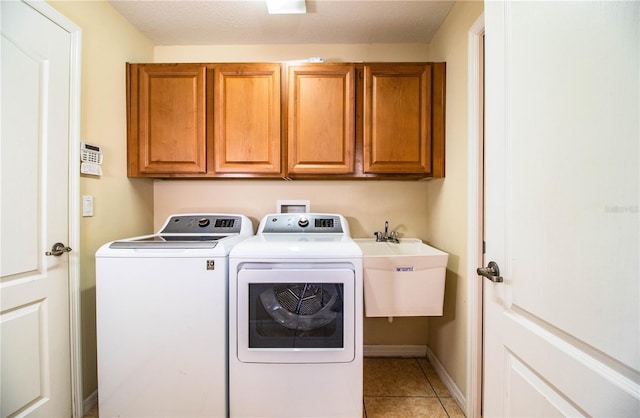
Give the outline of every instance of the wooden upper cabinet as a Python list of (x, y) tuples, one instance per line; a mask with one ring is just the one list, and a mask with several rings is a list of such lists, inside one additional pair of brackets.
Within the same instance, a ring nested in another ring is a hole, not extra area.
[(287, 121), (288, 125), (288, 174), (354, 174), (355, 144), (355, 66), (347, 64), (321, 64), (319, 65), (301, 65), (288, 67), (288, 117)]
[[(438, 177), (444, 176), (444, 157), (433, 158), (439, 152), (444, 152), (444, 64), (398, 64), (364, 64), (363, 135), (363, 173), (368, 174), (423, 174)], [(434, 110), (441, 113), (434, 115)]]
[(281, 114), (280, 110), (281, 84), (281, 64), (262, 64), (248, 63), (215, 65), (213, 75), (213, 101), (209, 114), (213, 137), (213, 160), (215, 173), (271, 174), (278, 175), (282, 172), (281, 163)]
[(181, 64), (127, 64), (128, 78), (128, 176), (161, 174), (165, 173), (202, 174), (206, 173), (206, 113), (205, 70), (201, 65)]
[(304, 63), (287, 66), (286, 79), (282, 79), (283, 63), (182, 63), (177, 64), (127, 64), (127, 133), (128, 173), (129, 177), (183, 178), (245, 177), (338, 178), (386, 178), (407, 179), (445, 177), (445, 63)]

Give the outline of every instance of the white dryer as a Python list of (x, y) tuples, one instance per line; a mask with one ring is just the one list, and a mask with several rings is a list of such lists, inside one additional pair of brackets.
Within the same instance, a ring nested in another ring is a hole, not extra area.
[(110, 242), (101, 247), (96, 254), (96, 299), (98, 366), (98, 397), (100, 417), (227, 417), (227, 313), (228, 253), (236, 245), (253, 234), (252, 222), (245, 216), (229, 214), (180, 214), (171, 216), (157, 234)]
[(230, 417), (362, 417), (363, 356), (362, 253), (350, 236), (348, 223), (343, 216), (332, 214), (272, 214), (263, 218), (256, 235), (242, 242), (231, 251), (229, 259), (229, 369)]

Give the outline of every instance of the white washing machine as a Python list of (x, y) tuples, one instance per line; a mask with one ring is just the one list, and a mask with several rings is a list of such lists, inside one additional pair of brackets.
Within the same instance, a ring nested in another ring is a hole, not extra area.
[(171, 216), (157, 234), (110, 242), (101, 247), (96, 254), (96, 288), (99, 412), (102, 417), (227, 417), (227, 337), (228, 253), (236, 245), (254, 233), (251, 221), (243, 215), (219, 214), (180, 214)]
[(351, 238), (347, 221), (343, 216), (332, 214), (272, 214), (263, 218), (255, 235), (236, 246), (229, 255), (229, 388), (231, 417), (362, 417), (363, 355), (362, 252)]

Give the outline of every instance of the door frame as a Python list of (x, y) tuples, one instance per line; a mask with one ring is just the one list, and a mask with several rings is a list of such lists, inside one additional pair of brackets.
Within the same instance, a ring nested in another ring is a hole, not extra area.
[(74, 249), (69, 255), (69, 294), (71, 389), (72, 414), (74, 418), (80, 418), (84, 415), (82, 379), (81, 303), (80, 280), (80, 173), (79, 169), (80, 155), (80, 121), (81, 73), (81, 45), (82, 35), (81, 28), (43, 0), (22, 0), (28, 5), (59, 26), (70, 34), (70, 80), (69, 103), (69, 170), (68, 187), (69, 211), (68, 215), (69, 235), (68, 246)]
[(482, 417), (482, 384), (483, 322), (483, 283), (476, 273), (476, 268), (483, 265), (483, 243), (484, 181), (483, 177), (484, 165), (484, 57), (483, 39), (485, 32), (484, 11), (468, 31), (468, 173), (467, 241), (467, 335), (468, 339), (467, 350), (467, 375), (465, 416), (470, 417)]

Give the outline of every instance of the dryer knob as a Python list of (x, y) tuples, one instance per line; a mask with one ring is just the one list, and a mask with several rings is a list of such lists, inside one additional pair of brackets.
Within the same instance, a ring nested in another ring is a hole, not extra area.
[(298, 222), (298, 225), (301, 227), (307, 227), (309, 224), (309, 220), (305, 217), (301, 217)]
[(200, 218), (198, 221), (198, 225), (201, 227), (205, 227), (209, 226), (210, 222), (211, 221), (207, 218)]

